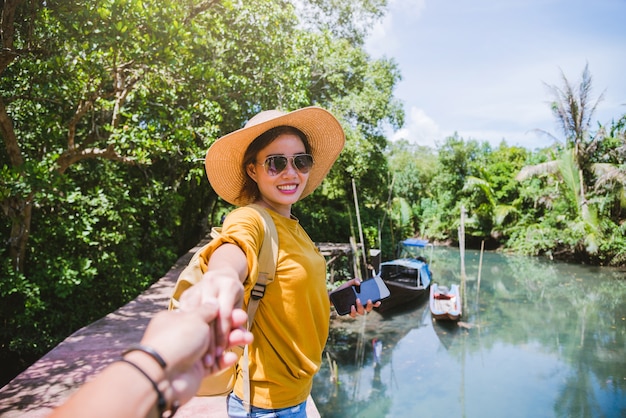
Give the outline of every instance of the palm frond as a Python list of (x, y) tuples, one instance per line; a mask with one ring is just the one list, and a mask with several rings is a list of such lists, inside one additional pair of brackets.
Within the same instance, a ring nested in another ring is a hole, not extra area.
[(587, 213), (586, 219), (583, 219), (586, 233), (585, 239), (585, 243), (586, 249), (589, 254), (594, 254), (598, 251), (600, 244), (603, 240), (603, 236), (602, 231), (600, 227), (600, 223), (597, 215), (597, 211), (595, 207), (590, 205), (589, 209)]
[(468, 176), (465, 180), (463, 191), (467, 191), (475, 189), (478, 189), (482, 191), (488, 200), (491, 206), (493, 207), (497, 204), (495, 200), (494, 193), (492, 189), (490, 184), (486, 180), (476, 177), (472, 176)]
[(522, 168), (515, 178), (518, 181), (523, 181), (530, 178), (534, 177), (538, 177), (550, 174), (557, 174), (559, 171), (559, 164), (558, 160), (554, 160), (530, 166), (526, 166)]
[(585, 143), (585, 137), (591, 125), (592, 118), (600, 102), (603, 100), (604, 92), (592, 103), (591, 93), (592, 89), (592, 77), (587, 64), (584, 69), (581, 78), (580, 84), (576, 86), (569, 82), (561, 69), (562, 87), (551, 85), (545, 85), (550, 89), (553, 99), (551, 103), (551, 109), (565, 137), (567, 143), (574, 148), (578, 149), (581, 145)]
[(619, 184), (623, 187), (626, 187), (626, 167), (616, 165), (608, 163), (596, 163), (591, 166), (593, 172), (597, 178), (595, 185), (596, 190), (606, 185)]
[(563, 151), (560, 161), (559, 159), (559, 171), (564, 182), (570, 194), (572, 201), (576, 203), (578, 207), (585, 202), (580, 202), (581, 196), (581, 183), (579, 173), (579, 168), (575, 160), (574, 149), (573, 149)]
[(518, 209), (511, 205), (498, 205), (494, 207), (494, 221), (495, 225), (499, 226), (503, 225), (505, 220), (511, 215), (519, 213)]
[(399, 225), (404, 226), (408, 225), (411, 219), (411, 207), (407, 200), (403, 198), (394, 198), (392, 205), (392, 211), (394, 215), (395, 220)]

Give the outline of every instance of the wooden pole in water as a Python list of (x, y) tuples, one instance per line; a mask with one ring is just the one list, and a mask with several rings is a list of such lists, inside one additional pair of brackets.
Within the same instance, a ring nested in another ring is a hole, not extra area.
[(352, 258), (353, 268), (353, 273), (356, 277), (361, 278), (363, 277), (361, 271), (358, 255), (358, 247), (356, 241), (356, 240), (352, 235), (350, 238), (350, 243), (353, 254), (354, 254)]
[(464, 230), (465, 215), (466, 213), (463, 205), (461, 208), (461, 217), (459, 231), (459, 246), (460, 252), (461, 274), (461, 292), (462, 308), (465, 313), (466, 310), (466, 300), (465, 293), (466, 295), (466, 290), (465, 255), (465, 228)]
[[(352, 184), (356, 213), (358, 229), (361, 247), (363, 266), (367, 269), (367, 261), (365, 251), (364, 239), (363, 234), (361, 223), (359, 205), (356, 187), (354, 178), (352, 178)], [(361, 277), (361, 279), (365, 279), (365, 277)]]
[(481, 249), (480, 254), (478, 271), (477, 286), (477, 298), (479, 293), (480, 287), (481, 278), (482, 266), (483, 259), (484, 245), (484, 240), (482, 240), (481, 243)]
[[(466, 284), (465, 263), (465, 232), (464, 225), (466, 212), (464, 206), (461, 206), (461, 212), (459, 232), (459, 246), (460, 252), (461, 274), (461, 295), (460, 293), (463, 315), (467, 315), (466, 290), (465, 282)], [(463, 343), (461, 365), (461, 386), (460, 390), (462, 414), (465, 416), (465, 363), (466, 351), (465, 347), (466, 335), (463, 335)]]

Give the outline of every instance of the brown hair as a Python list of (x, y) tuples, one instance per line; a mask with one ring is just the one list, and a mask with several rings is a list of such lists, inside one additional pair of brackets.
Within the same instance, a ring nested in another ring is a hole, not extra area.
[(244, 175), (244, 182), (240, 194), (243, 199), (247, 199), (250, 203), (257, 200), (260, 194), (257, 183), (248, 175), (247, 169), (248, 165), (256, 163), (256, 157), (259, 152), (280, 136), (286, 134), (292, 134), (299, 137), (305, 147), (305, 153), (311, 154), (311, 147), (305, 134), (300, 130), (294, 127), (288, 126), (279, 126), (268, 130), (257, 137), (252, 142), (247, 148), (242, 161), (242, 168)]

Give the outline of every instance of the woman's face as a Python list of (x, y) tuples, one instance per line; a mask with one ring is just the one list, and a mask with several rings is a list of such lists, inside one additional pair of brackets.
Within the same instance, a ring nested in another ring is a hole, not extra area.
[[(308, 180), (309, 174), (296, 170), (292, 156), (306, 153), (305, 147), (299, 136), (292, 134), (282, 134), (258, 153), (256, 157), (256, 163), (248, 166), (248, 175), (257, 183), (260, 194), (260, 200), (284, 216), (290, 217), (291, 212), (291, 206), (299, 200)], [(267, 172), (269, 167), (266, 163), (267, 158), (275, 155), (288, 157), (288, 163), (284, 170), (274, 175)]]

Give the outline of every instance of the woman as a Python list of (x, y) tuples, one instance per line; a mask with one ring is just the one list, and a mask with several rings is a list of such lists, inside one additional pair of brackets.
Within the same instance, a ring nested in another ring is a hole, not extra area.
[[(258, 266), (257, 255), (263, 240), (264, 229), (258, 213), (245, 205), (256, 203), (269, 211), (278, 233), (279, 249), (277, 266), (274, 282), (268, 285), (259, 305), (252, 327), (254, 341), (250, 346), (250, 377), (252, 413), (247, 415), (242, 401), (244, 380), (239, 376), (227, 403), (230, 417), (269, 416), (306, 417), (306, 400), (311, 390), (313, 377), (320, 367), (323, 349), (328, 336), (330, 303), (326, 289), (326, 267), (324, 258), (291, 212), (294, 204), (311, 193), (318, 187), (339, 155), (345, 143), (345, 137), (339, 122), (327, 111), (318, 107), (308, 107), (288, 113), (272, 110), (259, 113), (242, 128), (219, 139), (208, 150), (205, 162), (208, 179), (216, 193), (229, 203), (240, 207), (229, 214), (224, 221), (221, 237), (213, 241), (206, 253), (207, 270), (200, 282), (185, 292), (180, 299), (181, 308), (193, 307), (208, 298), (217, 298), (219, 305), (216, 342), (222, 348), (231, 329), (230, 320), (232, 309), (247, 304), (251, 288), (249, 276), (255, 277)], [(371, 310), (374, 305), (368, 300), (365, 308), (359, 300), (351, 309), (351, 317)], [(344, 286), (359, 284), (359, 279), (353, 279)]]

